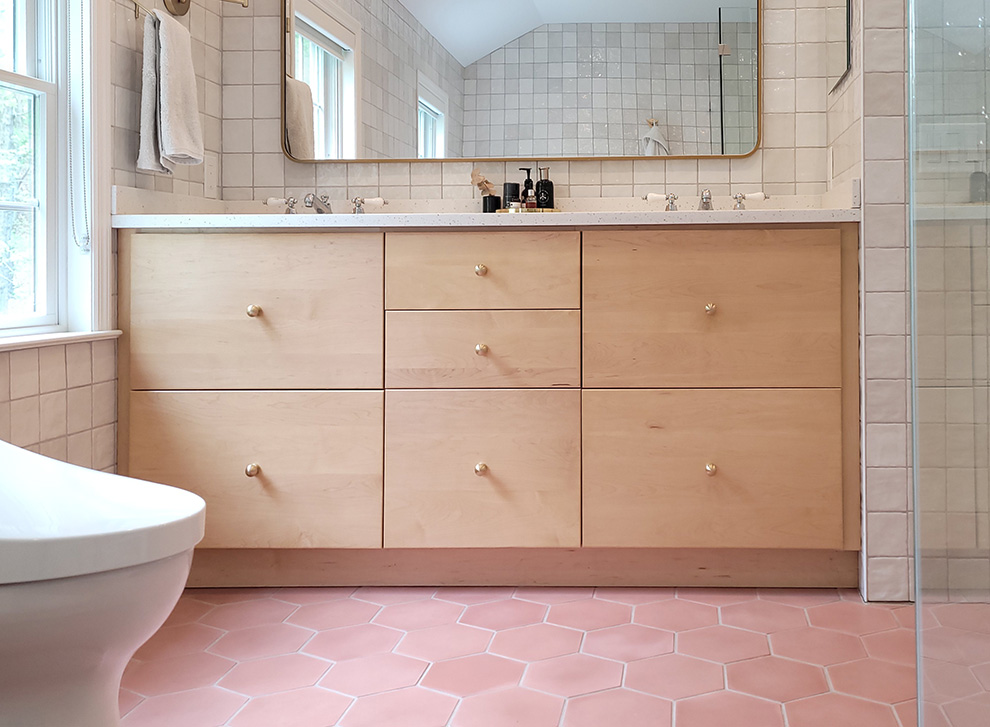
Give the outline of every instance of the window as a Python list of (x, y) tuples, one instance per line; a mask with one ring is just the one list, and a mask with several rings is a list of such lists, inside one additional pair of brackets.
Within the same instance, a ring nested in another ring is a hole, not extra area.
[(313, 92), (315, 141), (314, 153), (316, 159), (343, 159), (343, 103), (344, 69), (348, 51), (334, 41), (301, 19), (296, 19), (295, 78), (308, 84)]
[(418, 157), (422, 159), (429, 158), (443, 158), (445, 154), (445, 146), (446, 136), (445, 121), (448, 105), (448, 97), (441, 88), (419, 72), (418, 83)]
[(360, 72), (360, 24), (327, 0), (294, 0), (291, 32), (293, 40), (291, 57), (288, 61), (287, 72), (298, 80), (306, 83), (312, 91), (314, 106), (314, 159), (344, 159), (357, 157), (360, 125), (358, 115), (360, 105), (358, 96)]
[(59, 90), (54, 83), (54, 45), (48, 35), (54, 25), (55, 8), (52, 0), (14, 0), (0, 5), (0, 332), (36, 332), (58, 323), (58, 239), (56, 211), (58, 166), (56, 126)]

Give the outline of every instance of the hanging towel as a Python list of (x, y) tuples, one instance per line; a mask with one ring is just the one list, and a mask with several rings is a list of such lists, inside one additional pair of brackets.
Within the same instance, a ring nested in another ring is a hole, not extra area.
[(159, 47), (158, 22), (153, 13), (148, 13), (145, 18), (140, 119), (140, 137), (137, 170), (168, 174), (172, 174), (172, 167), (162, 164), (158, 128), (158, 112), (159, 84), (158, 72), (159, 58)]
[[(151, 12), (145, 26), (145, 51), (142, 92), (141, 144), (138, 168), (142, 170), (171, 173), (175, 165), (192, 165), (202, 163), (204, 158), (203, 137), (199, 120), (196, 79), (192, 60), (190, 35), (184, 27), (164, 12), (156, 10)], [(149, 21), (158, 32), (149, 33)], [(158, 162), (156, 166), (153, 157), (157, 150)], [(149, 47), (149, 35), (156, 35)], [(156, 134), (151, 132), (152, 125), (156, 127)]]
[(286, 123), (285, 127), (287, 151), (296, 159), (314, 159), (315, 153), (314, 108), (312, 91), (310, 85), (286, 75), (285, 82), (286, 106)]
[(651, 125), (642, 138), (643, 156), (658, 156), (669, 155), (669, 149), (666, 141), (657, 125)]

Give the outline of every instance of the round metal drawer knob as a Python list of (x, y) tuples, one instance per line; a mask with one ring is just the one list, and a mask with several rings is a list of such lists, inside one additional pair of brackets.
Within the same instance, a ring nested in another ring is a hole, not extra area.
[(488, 274), (488, 269), (486, 265), (482, 264), (475, 265), (475, 274), (479, 276), (484, 276)]
[(480, 343), (475, 346), (475, 353), (480, 356), (486, 356), (489, 352), (489, 347), (485, 343)]
[(252, 478), (258, 476), (261, 472), (261, 468), (259, 464), (255, 463), (249, 463), (245, 468), (245, 475)]
[(717, 310), (717, 305), (714, 303), (708, 303), (705, 307), (705, 311), (707, 315), (714, 315)]
[(248, 316), (254, 318), (260, 316), (263, 312), (261, 307), (253, 304), (248, 306), (246, 311)]
[(476, 464), (474, 469), (476, 476), (483, 476), (488, 473), (489, 468), (487, 464), (483, 462)]
[(717, 472), (717, 468), (716, 464), (712, 463), (707, 463), (705, 466), (706, 475), (711, 476), (715, 476)]

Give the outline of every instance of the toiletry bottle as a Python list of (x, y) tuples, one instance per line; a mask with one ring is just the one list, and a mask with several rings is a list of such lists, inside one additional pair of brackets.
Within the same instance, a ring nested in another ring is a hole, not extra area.
[(537, 207), (543, 209), (551, 209), (555, 207), (553, 182), (549, 178), (549, 167), (538, 167), (539, 177), (535, 187), (537, 202)]
[(509, 209), (518, 208), (520, 205), (520, 188), (518, 183), (510, 182), (505, 182), (503, 185), (503, 205), (505, 209)]
[(527, 176), (524, 185), (522, 196), (523, 207), (528, 208), (537, 208), (536, 194), (534, 188), (533, 181), (531, 177), (531, 172), (532, 168), (518, 168), (522, 171), (527, 171)]

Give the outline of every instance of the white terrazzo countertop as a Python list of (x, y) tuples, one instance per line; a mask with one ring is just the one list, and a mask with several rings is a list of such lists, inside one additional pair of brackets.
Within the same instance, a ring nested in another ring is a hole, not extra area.
[(490, 228), (597, 227), (735, 224), (760, 225), (859, 222), (860, 209), (748, 209), (739, 211), (729, 210), (698, 211), (686, 210), (673, 212), (655, 211), (639, 211), (481, 214), (477, 213), (382, 213), (320, 215), (312, 214), (121, 214), (112, 215), (112, 227), (119, 229), (161, 230), (166, 229), (307, 229), (367, 229), (463, 227), (470, 228)]

